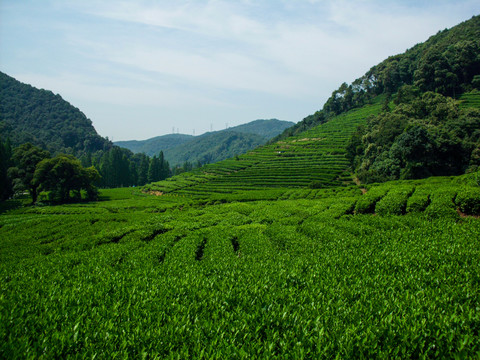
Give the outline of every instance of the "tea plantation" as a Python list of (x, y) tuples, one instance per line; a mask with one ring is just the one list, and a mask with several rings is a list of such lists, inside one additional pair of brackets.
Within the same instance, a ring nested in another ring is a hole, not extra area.
[(324, 124), (276, 143), (260, 147), (244, 155), (231, 159), (208, 165), (194, 172), (182, 174), (160, 182), (148, 185), (148, 190), (166, 193), (173, 193), (199, 197), (208, 197), (213, 193), (229, 193), (247, 190), (260, 190), (285, 187), (294, 188), (307, 187), (316, 182), (325, 187), (339, 186), (345, 183), (352, 183), (351, 176), (345, 176), (345, 171), (348, 166), (345, 148), (349, 138), (356, 129), (358, 125), (363, 124), (368, 116), (380, 113), (384, 96), (378, 96), (372, 104), (351, 111), (336, 117)]
[(234, 359), (393, 358), (480, 358), (480, 220), (474, 216), (479, 214), (480, 190), (477, 173), (464, 176), (374, 184), (363, 188), (352, 186), (319, 189), (274, 187), (243, 192), (217, 192), (207, 197), (171, 195), (153, 196), (131, 189), (102, 190), (103, 201), (93, 203), (15, 208), (15, 202), (0, 215), (0, 359), (65, 358)]

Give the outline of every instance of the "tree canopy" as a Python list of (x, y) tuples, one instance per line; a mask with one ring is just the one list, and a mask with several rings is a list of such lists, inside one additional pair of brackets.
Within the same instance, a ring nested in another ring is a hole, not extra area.
[(363, 181), (368, 182), (403, 179), (421, 178), (434, 175), (456, 175), (464, 173), (468, 168), (475, 168), (480, 165), (477, 155), (480, 151), (480, 110), (475, 108), (460, 109), (458, 102), (453, 99), (434, 92), (427, 92), (413, 99), (404, 95), (416, 91), (406, 88), (399, 92), (401, 99), (397, 99), (398, 106), (391, 112), (385, 112), (368, 120), (366, 127), (360, 127), (351, 139), (347, 148), (347, 155), (359, 178)]
[(87, 191), (87, 200), (95, 200), (98, 194), (94, 183), (99, 180), (100, 176), (98, 172), (94, 167), (84, 168), (79, 161), (72, 156), (68, 155), (59, 155), (53, 158), (43, 160), (37, 165), (32, 182), (42, 190), (50, 192), (50, 201), (67, 202), (71, 200), (71, 193), (73, 193), (73, 198), (77, 200), (81, 198), (81, 190)]
[(13, 183), (13, 190), (18, 193), (26, 190), (31, 194), (33, 204), (37, 201), (37, 194), (38, 184), (33, 182), (34, 174), (38, 163), (45, 159), (50, 158), (50, 153), (30, 143), (25, 143), (14, 149), (12, 157), (14, 166), (8, 169), (8, 174)]

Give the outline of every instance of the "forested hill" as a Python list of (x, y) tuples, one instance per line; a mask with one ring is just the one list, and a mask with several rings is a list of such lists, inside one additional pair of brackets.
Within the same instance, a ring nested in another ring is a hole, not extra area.
[(409, 85), (417, 87), (421, 92), (432, 91), (442, 95), (457, 98), (462, 94), (475, 88), (480, 89), (480, 14), (452, 28), (440, 31), (425, 42), (415, 45), (404, 53), (390, 57), (373, 67), (365, 74), (350, 84), (344, 83), (334, 91), (321, 110), (307, 117), (270, 142), (274, 142), (302, 132), (327, 121), (337, 115), (362, 106), (370, 102), (379, 95), (386, 94), (386, 103), (390, 98), (391, 94), (396, 93), (402, 86)]
[(99, 150), (106, 150), (112, 147), (112, 143), (106, 139), (98, 135), (91, 122), (81, 111), (66, 101), (59, 94), (55, 95), (50, 91), (38, 89), (30, 85), (22, 83), (0, 71), (0, 131), (3, 139), (9, 139), (14, 147), (29, 142), (49, 151), (53, 154), (60, 153), (72, 154), (79, 157), (87, 153), (93, 153)]
[(220, 132), (208, 133), (193, 138), (193, 140), (173, 148), (165, 150), (165, 157), (172, 166), (180, 165), (186, 162), (193, 164), (204, 164), (213, 163), (233, 157), (237, 155), (243, 154), (265, 143), (268, 139), (258, 135), (231, 131), (218, 131)]
[(119, 141), (114, 144), (126, 148), (136, 153), (144, 153), (151, 156), (163, 151), (167, 160), (174, 166), (183, 164), (186, 162), (194, 164), (201, 163), (213, 163), (242, 154), (260, 145), (264, 144), (271, 138), (277, 135), (295, 124), (292, 122), (273, 119), (266, 120), (260, 119), (251, 122), (219, 131), (209, 132), (199, 136), (195, 136), (180, 134), (172, 134), (156, 137), (142, 141)]
[(179, 134), (168, 134), (164, 135), (158, 136), (144, 140), (135, 140), (117, 141), (113, 143), (116, 145), (128, 149), (135, 153), (144, 153), (150, 156), (157, 155), (161, 151), (165, 151), (169, 149), (193, 140), (194, 136), (193, 135)]

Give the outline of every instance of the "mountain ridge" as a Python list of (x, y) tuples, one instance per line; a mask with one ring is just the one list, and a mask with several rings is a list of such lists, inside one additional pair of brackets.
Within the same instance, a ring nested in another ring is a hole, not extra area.
[(217, 162), (243, 153), (265, 143), (271, 138), (276, 136), (295, 123), (276, 119), (260, 119), (222, 130), (209, 132), (196, 136), (181, 134), (170, 134), (159, 136), (144, 140), (116, 141), (115, 145), (127, 148), (135, 153), (139, 153), (143, 152), (150, 156), (157, 155), (161, 150), (171, 165), (180, 165), (186, 162), (203, 164)]

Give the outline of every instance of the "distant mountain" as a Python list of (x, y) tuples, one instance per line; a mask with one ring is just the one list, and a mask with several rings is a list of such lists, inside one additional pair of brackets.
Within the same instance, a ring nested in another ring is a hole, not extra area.
[(265, 143), (267, 139), (259, 135), (229, 131), (217, 131), (219, 132), (207, 133), (197, 137), (191, 141), (164, 151), (165, 159), (167, 159), (172, 166), (182, 165), (186, 162), (193, 164), (201, 163), (202, 164), (213, 163), (233, 157), (244, 153)]
[(119, 141), (114, 144), (126, 148), (136, 153), (144, 153), (151, 156), (163, 151), (166, 158), (172, 166), (181, 165), (186, 162), (194, 164), (198, 162), (203, 164), (216, 162), (222, 160), (238, 155), (242, 154), (258, 146), (264, 144), (270, 139), (280, 134), (286, 129), (294, 125), (292, 122), (275, 119), (264, 120), (260, 119), (224, 130), (206, 133), (199, 136), (195, 136), (179, 134), (173, 134), (160, 136), (142, 141)]
[(251, 122), (233, 127), (226, 130), (226, 131), (230, 131), (258, 135), (268, 139), (272, 138), (282, 133), (286, 129), (294, 125), (294, 122), (286, 121), (275, 119), (260, 119)]
[(61, 152), (80, 156), (86, 153), (93, 153), (100, 150), (106, 150), (112, 147), (112, 143), (106, 139), (98, 135), (90, 120), (78, 109), (63, 99), (60, 95), (22, 83), (0, 71), (0, 133), (3, 139), (9, 138), (13, 147), (28, 142), (50, 151), (53, 155)]
[(118, 141), (114, 142), (115, 145), (126, 148), (130, 150), (135, 153), (144, 153), (150, 156), (157, 155), (160, 151), (164, 151), (183, 144), (187, 142), (192, 141), (195, 137), (191, 135), (179, 134), (169, 134), (167, 135), (159, 136), (145, 140), (140, 140)]

